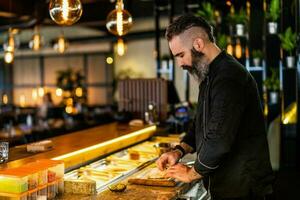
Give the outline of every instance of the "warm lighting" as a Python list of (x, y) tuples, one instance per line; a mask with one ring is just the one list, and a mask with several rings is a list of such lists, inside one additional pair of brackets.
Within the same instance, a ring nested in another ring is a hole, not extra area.
[(44, 95), (44, 88), (40, 87), (39, 89), (38, 87), (38, 93), (39, 97), (43, 97)]
[(71, 114), (73, 111), (73, 107), (71, 106), (66, 106), (65, 111), (67, 112), (65, 113)]
[(123, 56), (124, 55), (126, 50), (126, 46), (122, 38), (119, 38), (116, 45), (116, 51), (119, 56)]
[(33, 89), (32, 92), (32, 100), (35, 102), (37, 99), (38, 98), (38, 94), (37, 89)]
[(66, 50), (68, 46), (68, 43), (63, 34), (61, 34), (57, 40), (57, 41), (54, 45), (54, 49), (60, 53), (64, 53)]
[(239, 59), (240, 58), (242, 57), (242, 48), (240, 42), (240, 41), (238, 38), (237, 41), (235, 48), (235, 57)]
[(71, 106), (73, 105), (73, 99), (72, 98), (68, 98), (66, 101), (66, 105)]
[(60, 25), (71, 25), (78, 21), (80, 18), (82, 14), (82, 5), (80, 1), (81, 0), (50, 0), (49, 7), (49, 12), (51, 17), (53, 21)]
[(9, 29), (8, 32), (7, 38), (5, 42), (3, 44), (3, 49), (6, 51), (14, 52), (14, 51), (17, 47), (16, 48), (16, 43), (14, 35), (12, 29)]
[(83, 89), (81, 87), (77, 87), (79, 88), (76, 88), (75, 93), (76, 96), (78, 97), (82, 97), (83, 93)]
[(2, 96), (2, 100), (3, 104), (6, 104), (4, 105), (8, 104), (8, 96), (9, 95), (5, 94)]
[(61, 88), (57, 88), (56, 91), (56, 96), (60, 96), (58, 97), (62, 96), (63, 91), (62, 90)]
[(13, 62), (14, 58), (14, 53), (11, 51), (5, 51), (4, 54), (4, 59), (5, 63), (8, 63), (9, 64)]
[(230, 0), (227, 0), (226, 3), (226, 5), (230, 7), (232, 4)]
[(21, 107), (25, 107), (26, 100), (24, 95), (20, 95), (20, 105)]
[(3, 44), (4, 56), (4, 61), (7, 63), (12, 63), (14, 58), (14, 53), (15, 49), (17, 49), (19, 45), (19, 41), (16, 39), (15, 34), (18, 32), (13, 29), (10, 28), (8, 31), (7, 39), (6, 40)]
[(38, 25), (37, 27), (36, 25), (34, 29), (34, 33), (32, 37), (32, 38), (29, 43), (29, 46), (32, 50), (37, 51), (41, 48), (43, 44), (41, 43), (43, 43), (42, 40), (42, 36), (40, 34)]
[(57, 157), (51, 158), (54, 160), (61, 160), (75, 156), (77, 156), (84, 153), (90, 152), (94, 150), (106, 147), (113, 144), (117, 144), (122, 141), (123, 144), (126, 144), (125, 140), (127, 140), (138, 137), (141, 138), (142, 136), (147, 137), (151, 136), (152, 133), (156, 131), (156, 126), (151, 126), (141, 130), (135, 131), (129, 134), (124, 135), (107, 141), (82, 149), (69, 153)]
[(111, 57), (107, 57), (106, 60), (107, 64), (112, 64), (113, 62), (113, 58)]
[(117, 0), (116, 4), (116, 8), (108, 14), (106, 26), (109, 32), (118, 36), (121, 36), (126, 34), (132, 26), (132, 17), (130, 13), (126, 10), (124, 8), (123, 0)]
[(228, 54), (233, 55), (233, 47), (230, 43), (229, 45), (228, 43), (227, 48), (226, 50)]
[(69, 97), (71, 96), (71, 92), (69, 91), (64, 91), (63, 95), (64, 93), (64, 97), (68, 98)]

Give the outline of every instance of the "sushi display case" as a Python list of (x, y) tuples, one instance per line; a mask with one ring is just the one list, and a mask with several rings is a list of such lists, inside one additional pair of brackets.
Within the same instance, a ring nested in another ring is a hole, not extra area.
[[(127, 178), (140, 171), (146, 167), (154, 163), (157, 158), (164, 152), (167, 151), (179, 142), (179, 137), (153, 137), (151, 140), (143, 142), (123, 150), (117, 152), (97, 161), (91, 163), (69, 172), (64, 175), (64, 189), (65, 193), (72, 194), (98, 194), (107, 189), (111, 186)], [(160, 145), (162, 144), (168, 144), (166, 145)]]

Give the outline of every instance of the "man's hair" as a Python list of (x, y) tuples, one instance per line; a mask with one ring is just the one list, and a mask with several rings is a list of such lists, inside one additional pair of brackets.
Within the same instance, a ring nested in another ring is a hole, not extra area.
[(189, 29), (193, 27), (198, 27), (202, 28), (207, 35), (210, 42), (215, 42), (215, 39), (213, 35), (213, 28), (206, 20), (201, 17), (197, 17), (191, 14), (186, 14), (179, 17), (172, 23), (167, 27), (165, 36), (169, 42), (173, 37), (178, 35)]

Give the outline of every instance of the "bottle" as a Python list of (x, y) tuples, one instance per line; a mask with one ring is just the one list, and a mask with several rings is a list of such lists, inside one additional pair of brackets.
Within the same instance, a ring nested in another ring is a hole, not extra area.
[(26, 124), (28, 127), (32, 127), (33, 121), (32, 123), (33, 119), (32, 121), (32, 117), (29, 113), (26, 118)]

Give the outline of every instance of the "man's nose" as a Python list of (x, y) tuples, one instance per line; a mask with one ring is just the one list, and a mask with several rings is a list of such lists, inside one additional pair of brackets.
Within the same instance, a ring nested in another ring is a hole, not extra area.
[(177, 63), (179, 67), (180, 66), (184, 65), (184, 61), (183, 63), (182, 59), (177, 59)]

